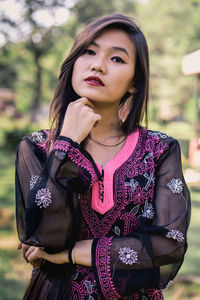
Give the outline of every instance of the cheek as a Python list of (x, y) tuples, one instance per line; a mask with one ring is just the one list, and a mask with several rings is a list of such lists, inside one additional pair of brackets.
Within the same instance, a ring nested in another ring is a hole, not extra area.
[(72, 86), (75, 91), (76, 91), (76, 89), (78, 85), (78, 76), (79, 72), (78, 71), (77, 66), (75, 63), (74, 66), (72, 74)]

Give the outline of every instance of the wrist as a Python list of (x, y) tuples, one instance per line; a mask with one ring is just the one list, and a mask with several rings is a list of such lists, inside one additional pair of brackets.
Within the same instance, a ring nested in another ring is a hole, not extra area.
[(64, 133), (62, 130), (60, 133), (60, 136), (67, 137), (65, 138), (69, 138), (74, 142), (75, 142), (79, 144), (81, 143), (81, 141), (77, 136)]

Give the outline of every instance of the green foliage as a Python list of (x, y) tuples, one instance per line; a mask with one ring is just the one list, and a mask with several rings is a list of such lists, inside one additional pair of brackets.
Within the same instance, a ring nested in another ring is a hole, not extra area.
[(8, 88), (10, 89), (14, 89), (15, 83), (17, 79), (17, 71), (15, 67), (14, 65), (13, 67), (12, 61), (11, 61), (6, 58), (11, 57), (12, 57), (11, 48), (10, 50), (10, 46), (8, 43), (7, 47), (0, 49), (0, 87)]
[[(200, 1), (179, 0), (175, 1), (150, 0), (143, 4), (138, 1), (128, 0), (123, 1), (117, 0), (108, 1), (88, 0), (80, 0), (71, 8), (69, 20), (63, 27), (53, 27), (47, 31), (36, 23), (32, 34), (40, 33), (42, 39), (37, 43), (33, 43), (31, 36), (27, 41), (18, 43), (14, 45), (7, 44), (2, 51), (0, 61), (2, 71), (0, 71), (0, 85), (13, 88), (17, 94), (17, 107), (21, 111), (30, 113), (36, 89), (36, 73), (37, 69), (34, 57), (37, 53), (41, 54), (39, 61), (41, 72), (41, 92), (39, 104), (49, 103), (53, 96), (57, 82), (60, 67), (62, 62), (71, 48), (75, 35), (92, 19), (99, 16), (115, 12), (127, 14), (138, 19), (142, 29), (146, 35), (150, 50), (151, 74), (151, 89), (153, 112), (151, 119), (159, 121), (166, 118), (160, 112), (160, 107), (165, 106), (170, 106), (172, 110), (176, 109), (176, 118), (182, 119), (192, 123), (195, 121), (192, 115), (198, 117), (196, 111), (194, 112), (193, 100), (189, 101), (194, 95), (196, 81), (194, 76), (184, 76), (181, 72), (181, 65), (183, 56), (199, 48), (200, 26), (199, 20), (200, 10)], [(40, 1), (29, 1), (28, 16), (32, 18), (32, 13), (47, 4)], [(173, 118), (169, 114), (169, 119)]]
[(7, 148), (5, 149), (12, 150), (10, 151), (16, 150), (17, 146), (22, 138), (26, 135), (31, 132), (31, 128), (29, 127), (25, 127), (21, 129), (19, 128), (10, 131), (6, 131), (4, 137), (4, 146)]
[[(164, 119), (166, 114), (159, 116), (160, 107), (170, 107), (174, 110), (175, 108), (177, 112), (176, 118), (182, 119), (193, 122), (187, 113), (187, 109), (191, 105), (189, 100), (193, 95), (196, 83), (194, 76), (186, 76), (182, 74), (181, 67), (183, 56), (199, 48), (199, 39), (200, 25), (199, 21), (200, 9), (200, 2), (198, 1), (179, 0), (175, 1), (171, 0), (166, 1), (158, 0), (150, 0), (144, 5), (138, 5), (137, 15), (148, 42), (150, 51), (151, 73), (151, 82), (152, 100), (158, 108), (158, 112), (157, 121)], [(174, 118), (168, 114), (168, 119)]]

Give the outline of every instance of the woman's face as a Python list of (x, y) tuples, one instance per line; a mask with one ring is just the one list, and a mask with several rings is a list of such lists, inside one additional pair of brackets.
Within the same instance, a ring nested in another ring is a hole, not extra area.
[(83, 54), (75, 61), (72, 77), (72, 85), (76, 93), (81, 97), (85, 97), (95, 103), (110, 104), (117, 103), (119, 104), (121, 99), (127, 92), (134, 93), (133, 79), (135, 70), (135, 47), (128, 35), (123, 30), (117, 29), (106, 29), (91, 43)]

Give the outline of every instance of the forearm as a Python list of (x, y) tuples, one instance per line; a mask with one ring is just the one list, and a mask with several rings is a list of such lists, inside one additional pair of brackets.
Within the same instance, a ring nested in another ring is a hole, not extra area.
[(91, 267), (92, 263), (91, 252), (92, 244), (93, 240), (85, 240), (81, 241), (77, 241), (73, 249), (73, 254), (76, 265), (77, 264), (85, 266)]
[[(24, 251), (24, 257), (26, 261), (32, 263), (30, 264), (34, 264), (36, 260), (40, 259), (44, 259), (49, 261), (55, 264), (60, 264), (69, 263), (69, 250), (65, 250), (61, 252), (54, 254), (49, 254), (41, 249), (37, 247), (33, 246), (29, 247), (27, 247)], [(82, 241), (77, 241), (73, 249), (74, 264), (78, 264), (89, 267), (92, 265), (91, 262), (91, 249), (93, 240), (84, 240)]]

